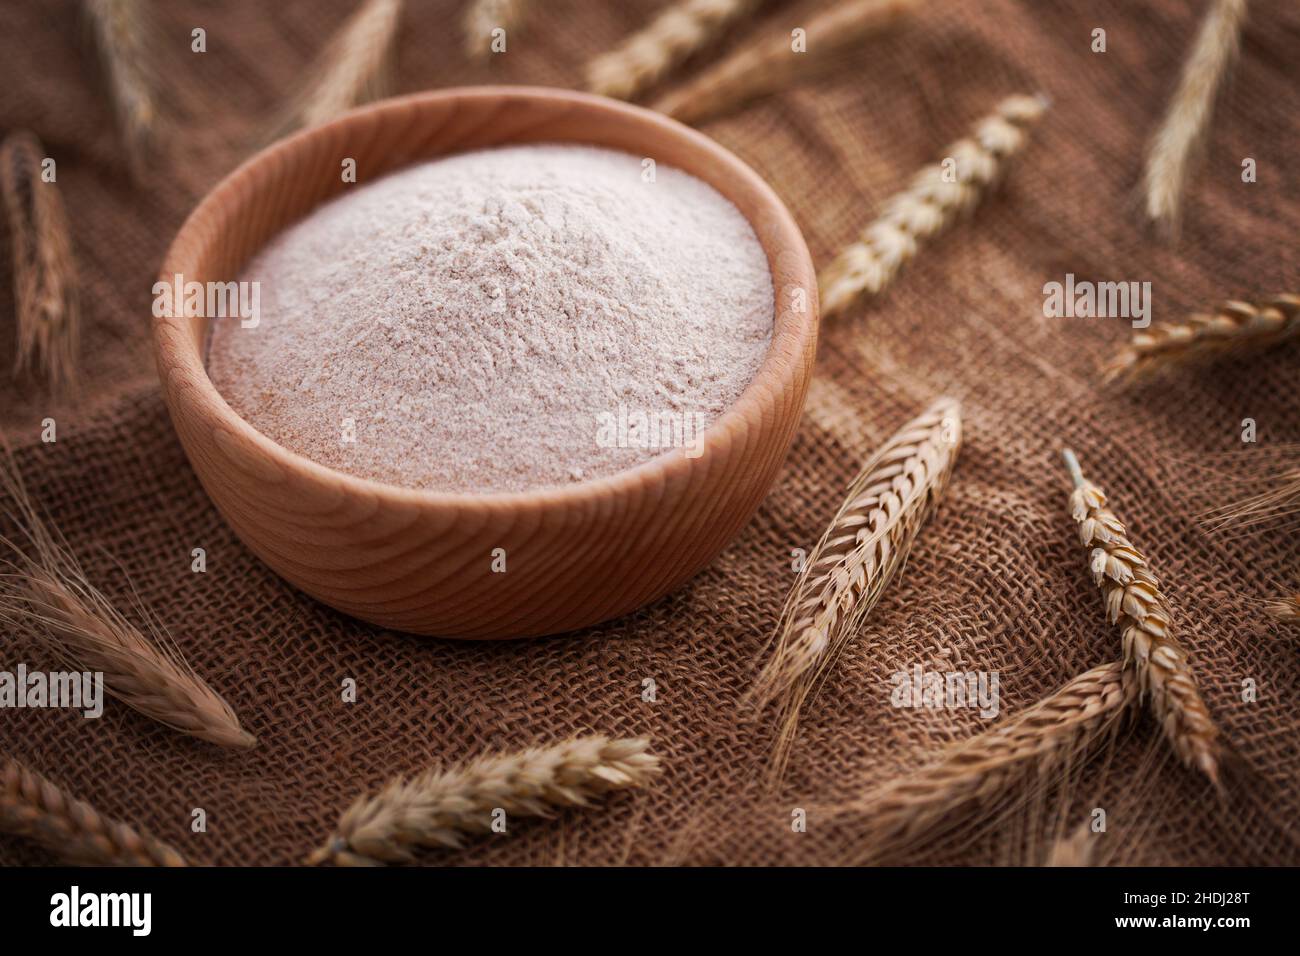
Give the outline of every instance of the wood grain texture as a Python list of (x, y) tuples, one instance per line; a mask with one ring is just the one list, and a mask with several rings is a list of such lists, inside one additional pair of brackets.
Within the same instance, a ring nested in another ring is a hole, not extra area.
[[(161, 280), (228, 281), (275, 234), (347, 187), (339, 175), (344, 158), (356, 159), (359, 183), (419, 160), (480, 147), (525, 142), (576, 142), (619, 149), (688, 171), (718, 189), (751, 221), (767, 254), (777, 298), (773, 343), (760, 371), (737, 402), (705, 432), (702, 456), (689, 459), (678, 449), (606, 478), (532, 492), (476, 495), (432, 493), (363, 480), (316, 464), (271, 441), (234, 413), (209, 381), (203, 365), (206, 318), (154, 318), (155, 357), (172, 420), (197, 476), (224, 517), (250, 549), (292, 584), (337, 609), (378, 625), (425, 635), (488, 639), (528, 637), (572, 630), (625, 614), (673, 590), (703, 568), (746, 523), (771, 486), (795, 433), (815, 355), (817, 324), (816, 276), (802, 235), (781, 201), (752, 170), (712, 140), (656, 113), (603, 98), (560, 90), (477, 86), (382, 101), (282, 141), (250, 159), (214, 189), (182, 226), (162, 266)], [(506, 549), (507, 572), (491, 572), (494, 548)]]

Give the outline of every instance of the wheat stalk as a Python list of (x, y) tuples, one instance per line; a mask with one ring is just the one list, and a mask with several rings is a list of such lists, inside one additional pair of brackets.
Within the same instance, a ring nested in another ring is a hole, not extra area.
[(1045, 863), (1049, 867), (1086, 867), (1094, 865), (1097, 838), (1085, 822), (1079, 825), (1071, 834), (1057, 838), (1049, 850)]
[(1111, 662), (1083, 673), (1025, 711), (951, 748), (941, 760), (913, 773), (892, 780), (866, 796), (833, 810), (836, 815), (852, 813), (863, 818), (862, 843), (867, 847), (864, 859), (879, 858), (939, 831), (961, 813), (977, 808), (986, 808), (1034, 778), (1044, 781), (1064, 775), (1103, 738), (1114, 730), (1136, 696), (1136, 688), (1119, 662)]
[(759, 708), (778, 700), (782, 717), (773, 766), (774, 776), (781, 774), (795, 733), (802, 704), (905, 563), (916, 536), (941, 499), (955, 463), (962, 438), (960, 403), (948, 398), (938, 400), (879, 447), (850, 484), (840, 508), (807, 559), (789, 595), (776, 630), (773, 653), (756, 680), (750, 697)]
[(1246, 0), (1213, 0), (1183, 69), (1180, 81), (1161, 126), (1149, 145), (1144, 176), (1147, 216), (1170, 231), (1177, 225), (1186, 181), (1193, 156), (1206, 137), (1217, 93), (1228, 73), (1237, 53), (1242, 25), (1246, 12)]
[(1129, 344), (1108, 365), (1102, 374), (1107, 381), (1134, 381), (1171, 368), (1197, 362), (1208, 362), (1252, 351), (1260, 351), (1300, 337), (1300, 294), (1284, 293), (1273, 297), (1262, 304), (1233, 301), (1222, 303), (1213, 314), (1195, 314), (1180, 322), (1155, 323), (1150, 328), (1134, 332)]
[(1069, 500), (1072, 517), (1079, 525), (1079, 539), (1088, 552), (1091, 572), (1104, 597), (1108, 621), (1120, 627), (1125, 665), (1133, 669), (1139, 686), (1175, 752), (1183, 762), (1198, 768), (1218, 787), (1223, 753), (1219, 732), (1200, 695), (1186, 651), (1173, 635), (1169, 610), (1159, 582), (1145, 558), (1130, 541), (1125, 526), (1107, 506), (1106, 496), (1099, 488), (1085, 480), (1075, 455), (1068, 450), (1063, 453), (1075, 487)]
[(1276, 620), (1283, 623), (1295, 625), (1300, 625), (1300, 592), (1267, 603), (1265, 608), (1267, 613)]
[(0, 832), (36, 841), (68, 863), (82, 865), (183, 867), (187, 865), (183, 857), (169, 846), (123, 823), (101, 815), (94, 807), (70, 796), (49, 780), (10, 758), (0, 756)]
[(919, 4), (922, 0), (851, 0), (833, 5), (808, 19), (805, 29), (805, 51), (795, 52), (792, 37), (784, 28), (740, 49), (682, 88), (672, 91), (653, 104), (653, 108), (685, 123), (696, 124), (735, 110), (756, 98), (778, 91), (794, 82), (804, 70), (817, 66), (824, 70), (834, 66), (841, 55), (853, 50), (865, 40), (891, 26)]
[(162, 116), (160, 106), (160, 80), (154, 59), (157, 40), (152, 3), (147, 0), (86, 0), (86, 10), (91, 22), (105, 72), (119, 130), (133, 172), (139, 176), (143, 170), (145, 154), (157, 138)]
[(589, 735), (509, 754), (479, 757), (463, 766), (445, 770), (432, 768), (410, 779), (393, 779), (374, 796), (360, 797), (342, 816), (332, 839), (308, 858), (310, 864), (369, 865), (411, 861), (414, 847), (459, 847), (465, 834), (491, 833), (494, 810), (518, 817), (549, 817), (556, 808), (585, 806), (605, 792), (643, 786), (661, 771), (658, 758), (647, 752), (648, 742), (645, 738), (611, 739), (603, 735)]
[(358, 10), (342, 25), (307, 71), (307, 80), (274, 122), (266, 136), (268, 140), (281, 137), (296, 129), (319, 125), (360, 104), (384, 94), (390, 86), (395, 41), (402, 11), (402, 0), (365, 0)]
[(508, 32), (520, 26), (528, 12), (528, 0), (470, 0), (466, 7), (462, 25), (466, 52), (470, 57), (485, 58), (491, 53), (492, 30), (499, 28)]
[(1008, 159), (1027, 142), (1026, 130), (1039, 119), (1046, 107), (1045, 99), (1027, 96), (1013, 96), (1003, 100), (993, 113), (976, 124), (972, 136), (952, 144), (944, 161), (922, 169), (907, 188), (887, 201), (880, 216), (819, 275), (821, 313), (823, 318), (843, 312), (863, 294), (878, 294), (891, 282), (903, 265), (917, 254), (921, 242), (936, 235), (977, 204), (995, 181), (1004, 173)]
[(222, 746), (251, 747), (257, 740), (242, 729), (230, 706), (189, 667), (179, 650), (141, 604), (140, 612), (150, 632), (148, 636), (124, 617), (103, 594), (89, 583), (86, 574), (60, 534), (46, 525), (30, 499), (6, 443), (0, 469), (0, 490), (13, 500), (15, 510), (3, 513), (17, 524), (27, 544), (0, 537), (0, 544), (12, 551), (15, 559), (0, 560), (7, 573), (0, 574), (0, 620), (16, 633), (27, 634), (45, 643), (61, 660), (78, 670), (102, 674), (107, 691), (126, 705), (175, 730)]
[(716, 41), (726, 28), (754, 10), (761, 0), (676, 0), (643, 29), (629, 37), (614, 51), (596, 57), (586, 67), (587, 86), (590, 91), (615, 98), (630, 100), (665, 77), (669, 71)]
[(65, 211), (57, 183), (44, 181), (42, 173), (44, 150), (36, 136), (22, 131), (9, 134), (0, 148), (0, 183), (13, 250), (15, 310), (18, 332), (16, 370), (37, 372), (57, 395), (74, 386), (80, 344), (81, 314), (71, 241)]

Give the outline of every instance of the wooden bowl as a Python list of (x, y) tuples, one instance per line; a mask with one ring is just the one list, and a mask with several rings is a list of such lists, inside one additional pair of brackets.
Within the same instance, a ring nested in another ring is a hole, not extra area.
[[(204, 365), (208, 319), (163, 317), (153, 320), (156, 363), (174, 426), (203, 487), (236, 533), (265, 563), (309, 595), (366, 622), (419, 634), (469, 638), (509, 638), (551, 634), (590, 625), (631, 611), (675, 589), (706, 565), (745, 524), (768, 491), (794, 437), (814, 359), (817, 328), (816, 276), (804, 240), (781, 200), (748, 166), (710, 139), (661, 115), (604, 98), (553, 89), (518, 87), (449, 89), (379, 102), (280, 142), (251, 158), (217, 186), (188, 218), (167, 253), (160, 281), (230, 281), (271, 237), (344, 189), (342, 162), (351, 157), (362, 183), (414, 162), (463, 150), (526, 142), (573, 142), (614, 148), (686, 170), (724, 194), (752, 223), (769, 260), (777, 302), (772, 345), (756, 377), (733, 406), (706, 430), (699, 458), (675, 450), (605, 478), (524, 493), (454, 494), (407, 489), (347, 475), (315, 463), (271, 441), (236, 414), (209, 380)], [(506, 573), (492, 570), (494, 549), (506, 551)]]

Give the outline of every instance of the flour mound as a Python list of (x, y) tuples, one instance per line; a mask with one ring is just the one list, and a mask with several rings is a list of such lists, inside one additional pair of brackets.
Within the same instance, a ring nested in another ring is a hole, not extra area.
[[(213, 383), (237, 412), (268, 437), (310, 459), (356, 475), (410, 487), (457, 492), (518, 491), (607, 475), (665, 453), (669, 423), (680, 424), (683, 440), (716, 419), (742, 392), (763, 361), (772, 335), (774, 292), (764, 252), (741, 213), (711, 187), (681, 171), (658, 165), (652, 182), (645, 181), (640, 157), (583, 146), (531, 145), (471, 152), (420, 164), (353, 188), (284, 231), (250, 262), (240, 280), (260, 282), (260, 323), (244, 329), (237, 319), (215, 320), (208, 361)], [(639, 414), (666, 425), (656, 433), (638, 430)]]

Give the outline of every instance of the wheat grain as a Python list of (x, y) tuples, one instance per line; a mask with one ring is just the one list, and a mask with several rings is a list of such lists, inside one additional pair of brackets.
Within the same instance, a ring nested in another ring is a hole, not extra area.
[(922, 0), (850, 0), (832, 6), (808, 19), (804, 31), (804, 49), (796, 52), (791, 34), (783, 28), (741, 48), (683, 87), (669, 93), (653, 104), (653, 108), (685, 123), (696, 124), (728, 113), (759, 97), (781, 90), (808, 73), (832, 71), (845, 53), (857, 52), (862, 42), (891, 26), (918, 5)]
[(799, 711), (819, 677), (830, 666), (904, 564), (918, 532), (941, 499), (955, 463), (961, 442), (961, 412), (959, 403), (947, 398), (936, 401), (877, 450), (850, 484), (841, 507), (807, 560), (789, 595), (774, 637), (774, 650), (751, 691), (753, 703), (761, 707), (778, 700), (782, 717), (773, 766), (775, 776), (783, 769), (797, 726)]
[(0, 492), (11, 498), (15, 509), (4, 514), (19, 527), (26, 544), (0, 536), (0, 544), (12, 552), (13, 559), (0, 559), (0, 603), (0, 620), (15, 632), (29, 635), (43, 642), (56, 656), (77, 670), (102, 673), (107, 691), (129, 707), (180, 732), (224, 746), (251, 747), (257, 741), (241, 728), (230, 706), (191, 669), (167, 635), (140, 604), (148, 635), (125, 618), (102, 593), (90, 584), (80, 564), (60, 535), (45, 523), (31, 501), (6, 443), (0, 467)]
[(665, 77), (669, 71), (716, 41), (726, 28), (751, 12), (760, 0), (676, 0), (642, 30), (633, 34), (612, 52), (596, 57), (586, 67), (587, 87), (591, 92), (630, 101)]
[(1295, 625), (1300, 625), (1300, 592), (1267, 603), (1266, 608), (1267, 613), (1274, 619), (1283, 623)]
[(342, 25), (307, 71), (307, 79), (272, 124), (265, 138), (274, 139), (300, 128), (319, 125), (356, 106), (383, 95), (390, 87), (396, 36), (402, 12), (402, 0), (368, 0)]
[(819, 275), (822, 319), (843, 312), (863, 294), (877, 295), (891, 282), (903, 265), (917, 254), (921, 243), (945, 229), (962, 214), (972, 209), (1004, 172), (1009, 158), (1025, 145), (1027, 128), (1037, 121), (1047, 107), (1043, 98), (1015, 95), (1002, 101), (993, 113), (977, 123), (972, 135), (951, 145), (944, 160), (920, 171), (905, 190), (887, 201), (880, 216)]
[(123, 823), (101, 815), (91, 805), (71, 797), (49, 780), (9, 758), (0, 757), (0, 832), (36, 841), (68, 863), (82, 865), (183, 867), (187, 865), (183, 857), (171, 847)]
[(835, 817), (850, 814), (863, 822), (857, 837), (865, 848), (857, 862), (879, 859), (935, 834), (969, 810), (989, 807), (1032, 780), (1045, 781), (1062, 776), (1090, 753), (1098, 742), (1113, 732), (1136, 696), (1136, 687), (1119, 662), (1111, 662), (1080, 674), (1043, 700), (986, 731), (956, 745), (938, 761), (911, 774), (895, 778), (868, 795), (831, 810)]
[(1233, 301), (1222, 303), (1213, 314), (1195, 314), (1180, 322), (1155, 323), (1150, 328), (1133, 332), (1130, 343), (1105, 367), (1103, 375), (1107, 381), (1134, 381), (1165, 370), (1197, 362), (1209, 362), (1250, 352), (1257, 352), (1300, 337), (1300, 294), (1287, 293), (1277, 295), (1261, 304)]
[(558, 808), (585, 806), (605, 792), (643, 786), (661, 771), (658, 758), (647, 752), (648, 741), (642, 738), (611, 739), (603, 735), (589, 735), (509, 754), (480, 757), (459, 768), (427, 770), (411, 779), (394, 779), (373, 796), (359, 798), (341, 817), (334, 837), (307, 859), (311, 864), (370, 865), (411, 861), (415, 847), (459, 847), (465, 835), (491, 833), (495, 810), (516, 817), (548, 817)]
[(133, 173), (138, 177), (143, 173), (146, 154), (157, 139), (162, 118), (160, 95), (161, 84), (156, 65), (157, 28), (154, 22), (154, 11), (149, 0), (86, 0), (86, 10), (91, 22), (105, 72), (119, 130)]
[(80, 345), (81, 315), (75, 266), (67, 220), (57, 181), (45, 181), (43, 174), (44, 148), (33, 134), (21, 131), (10, 134), (0, 148), (0, 179), (13, 254), (15, 310), (18, 333), (16, 367), (19, 372), (30, 371), (38, 374), (55, 394), (62, 394), (74, 386)]
[(1125, 526), (1107, 506), (1107, 498), (1099, 488), (1085, 480), (1075, 455), (1067, 450), (1063, 453), (1074, 484), (1069, 501), (1072, 518), (1079, 524), (1079, 539), (1088, 552), (1093, 579), (1103, 593), (1108, 621), (1121, 630), (1125, 666), (1134, 670), (1137, 682), (1172, 747), (1182, 761), (1201, 770), (1216, 786), (1220, 786), (1220, 766), (1223, 755), (1219, 732), (1200, 695), (1187, 652), (1173, 635), (1168, 606), (1159, 582), (1144, 556), (1131, 544)]
[(462, 22), (466, 54), (474, 58), (486, 58), (490, 55), (494, 29), (504, 30), (507, 34), (521, 26), (528, 11), (528, 0), (469, 0)]
[(1217, 94), (1236, 56), (1246, 9), (1246, 0), (1211, 0), (1211, 4), (1183, 69), (1179, 84), (1161, 126), (1149, 145), (1144, 176), (1146, 211), (1149, 218), (1168, 230), (1176, 228), (1180, 214), (1182, 197), (1193, 156), (1206, 137)]

